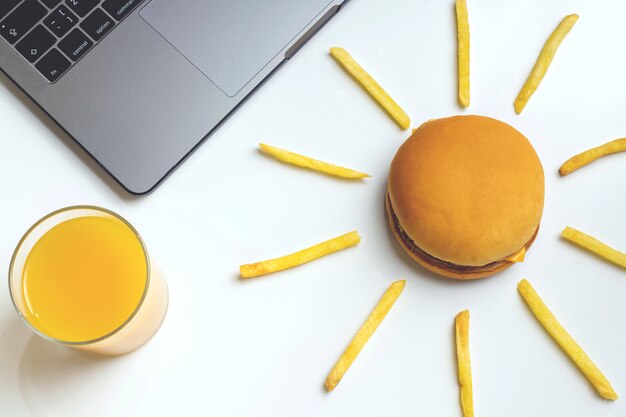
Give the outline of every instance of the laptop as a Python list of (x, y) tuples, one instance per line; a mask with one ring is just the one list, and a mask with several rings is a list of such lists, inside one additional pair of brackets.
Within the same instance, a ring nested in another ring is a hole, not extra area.
[(130, 193), (140, 195), (150, 193), (244, 102), (261, 84), (296, 53), (303, 44), (340, 10), (345, 0), (0, 0), (0, 69), (40, 107), (105, 170)]

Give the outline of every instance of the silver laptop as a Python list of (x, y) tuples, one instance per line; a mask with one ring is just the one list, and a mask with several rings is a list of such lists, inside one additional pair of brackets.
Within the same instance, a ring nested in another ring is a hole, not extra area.
[(341, 8), (345, 0), (0, 0), (0, 69), (28, 95), (94, 159), (130, 193), (141, 195), (151, 192), (239, 106), (266, 79), (284, 63)]

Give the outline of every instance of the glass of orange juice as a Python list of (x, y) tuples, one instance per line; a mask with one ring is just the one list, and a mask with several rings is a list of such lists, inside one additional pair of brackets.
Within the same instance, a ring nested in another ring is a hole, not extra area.
[(165, 317), (168, 303), (167, 285), (163, 275), (151, 260), (142, 239), (133, 226), (120, 216), (108, 210), (92, 206), (73, 206), (53, 212), (40, 220), (26, 232), (14, 252), (9, 271), (9, 286), (12, 299), (19, 314), (29, 327), (45, 339), (74, 348), (110, 355), (119, 355), (138, 349), (156, 333)]

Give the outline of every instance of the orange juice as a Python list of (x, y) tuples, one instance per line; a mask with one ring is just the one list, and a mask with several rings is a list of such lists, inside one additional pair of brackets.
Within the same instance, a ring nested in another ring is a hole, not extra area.
[(66, 220), (54, 226), (39, 238), (24, 261), (21, 290), (24, 303), (23, 316), (30, 324), (46, 336), (65, 342), (85, 342), (101, 338), (117, 330), (131, 318), (141, 303), (147, 288), (149, 269), (147, 257), (140, 239), (130, 227), (115, 217), (90, 215)]

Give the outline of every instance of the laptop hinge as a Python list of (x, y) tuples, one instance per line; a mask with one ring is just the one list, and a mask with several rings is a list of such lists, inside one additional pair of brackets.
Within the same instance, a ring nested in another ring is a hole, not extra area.
[(334, 5), (312, 26), (286, 51), (285, 55), (285, 59), (288, 60), (294, 56), (327, 22), (333, 17), (335, 16), (342, 6), (343, 5)]

